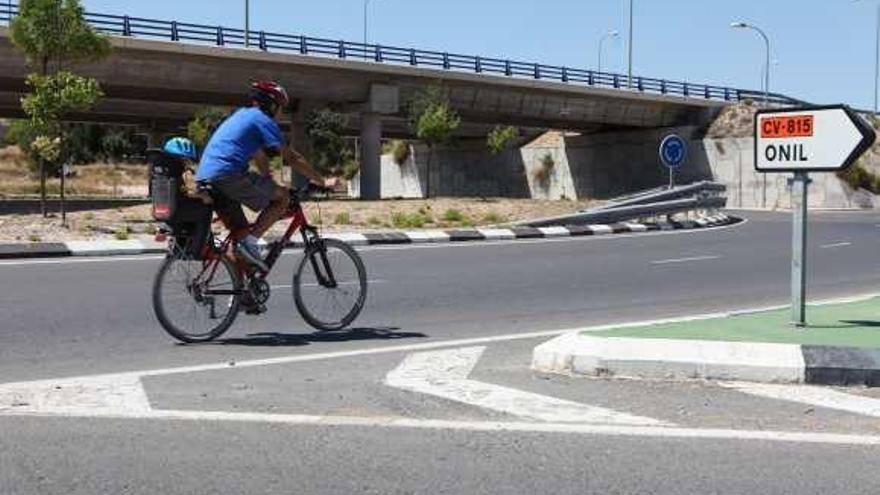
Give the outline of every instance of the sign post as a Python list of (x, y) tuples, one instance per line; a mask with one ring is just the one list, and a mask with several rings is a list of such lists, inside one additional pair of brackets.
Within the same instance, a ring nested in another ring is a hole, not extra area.
[(810, 107), (780, 110), (762, 110), (755, 114), (755, 166), (758, 173), (791, 172), (795, 175), (791, 182), (793, 219), (791, 292), (792, 302), (792, 324), (803, 328), (806, 324), (806, 244), (808, 225), (808, 198), (809, 172), (831, 172), (845, 169), (851, 165), (874, 143), (876, 136), (873, 128), (846, 106), (840, 106)]
[(661, 162), (669, 169), (669, 189), (674, 189), (674, 171), (682, 166), (686, 160), (688, 153), (687, 142), (682, 138), (675, 134), (670, 134), (661, 141), (659, 151)]

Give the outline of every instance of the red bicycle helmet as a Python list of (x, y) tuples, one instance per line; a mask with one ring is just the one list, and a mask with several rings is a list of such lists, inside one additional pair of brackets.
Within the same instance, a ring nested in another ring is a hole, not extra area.
[(251, 95), (253, 99), (260, 103), (261, 107), (265, 107), (271, 104), (277, 108), (287, 108), (290, 104), (290, 100), (287, 91), (281, 85), (274, 81), (264, 81), (253, 82), (250, 87), (251, 91)]

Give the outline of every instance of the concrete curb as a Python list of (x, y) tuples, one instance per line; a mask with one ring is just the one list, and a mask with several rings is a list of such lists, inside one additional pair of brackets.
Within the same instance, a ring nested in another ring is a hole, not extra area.
[(536, 347), (533, 352), (532, 370), (556, 374), (661, 379), (698, 379), (779, 383), (800, 383), (822, 385), (880, 385), (880, 349), (866, 348), (767, 343), (601, 337), (572, 332), (553, 339)]
[[(709, 228), (737, 224), (741, 219), (722, 214), (678, 222), (646, 223), (625, 223), (606, 225), (574, 226), (533, 228), (529, 227), (464, 229), (454, 230), (396, 231), (373, 233), (329, 233), (324, 237), (339, 239), (355, 246), (486, 241), (608, 235), (612, 234)], [(52, 257), (130, 255), (163, 253), (167, 250), (165, 244), (147, 240), (135, 240), (109, 241), (71, 241), (59, 243), (0, 244), (0, 259), (39, 258)], [(297, 239), (288, 244), (288, 248), (301, 247), (302, 242)]]

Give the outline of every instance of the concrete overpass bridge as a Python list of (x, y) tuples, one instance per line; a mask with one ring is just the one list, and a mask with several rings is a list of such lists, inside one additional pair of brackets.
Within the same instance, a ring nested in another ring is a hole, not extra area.
[[(244, 47), (244, 32), (235, 29), (99, 14), (87, 14), (88, 21), (111, 36), (113, 54), (101, 63), (79, 66), (78, 71), (99, 79), (107, 97), (88, 114), (72, 116), (78, 120), (136, 124), (158, 130), (174, 130), (185, 124), (197, 109), (207, 105), (233, 106), (242, 104), (248, 82), (257, 78), (279, 79), (303, 104), (294, 121), (301, 120), (309, 109), (331, 105), (351, 115), (351, 133), (360, 134), (362, 146), (362, 194), (366, 197), (378, 196), (380, 138), (410, 135), (405, 116), (406, 103), (425, 88), (439, 86), (462, 118), (460, 137), (483, 137), (492, 126), (503, 123), (519, 127), (524, 135), (551, 128), (593, 133), (610, 130), (649, 129), (706, 123), (725, 104), (756, 96), (750, 91), (637, 77), (630, 80), (621, 75), (492, 58), (476, 57), (262, 32), (249, 32), (249, 47)], [(25, 90), (24, 77), (29, 71), (22, 56), (14, 50), (6, 28), (0, 26), (0, 117), (21, 117), (19, 99)], [(12, 12), (5, 6), (0, 6), (0, 22)], [(294, 125), (294, 140), (301, 138), (302, 125)], [(779, 94), (772, 97), (780, 102), (787, 99)]]

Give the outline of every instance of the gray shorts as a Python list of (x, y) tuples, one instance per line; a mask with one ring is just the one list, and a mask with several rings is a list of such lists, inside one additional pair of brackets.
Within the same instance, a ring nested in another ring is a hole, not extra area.
[(211, 182), (214, 188), (228, 199), (240, 203), (257, 212), (264, 210), (271, 202), (276, 185), (273, 179), (251, 172), (244, 174), (221, 178)]

